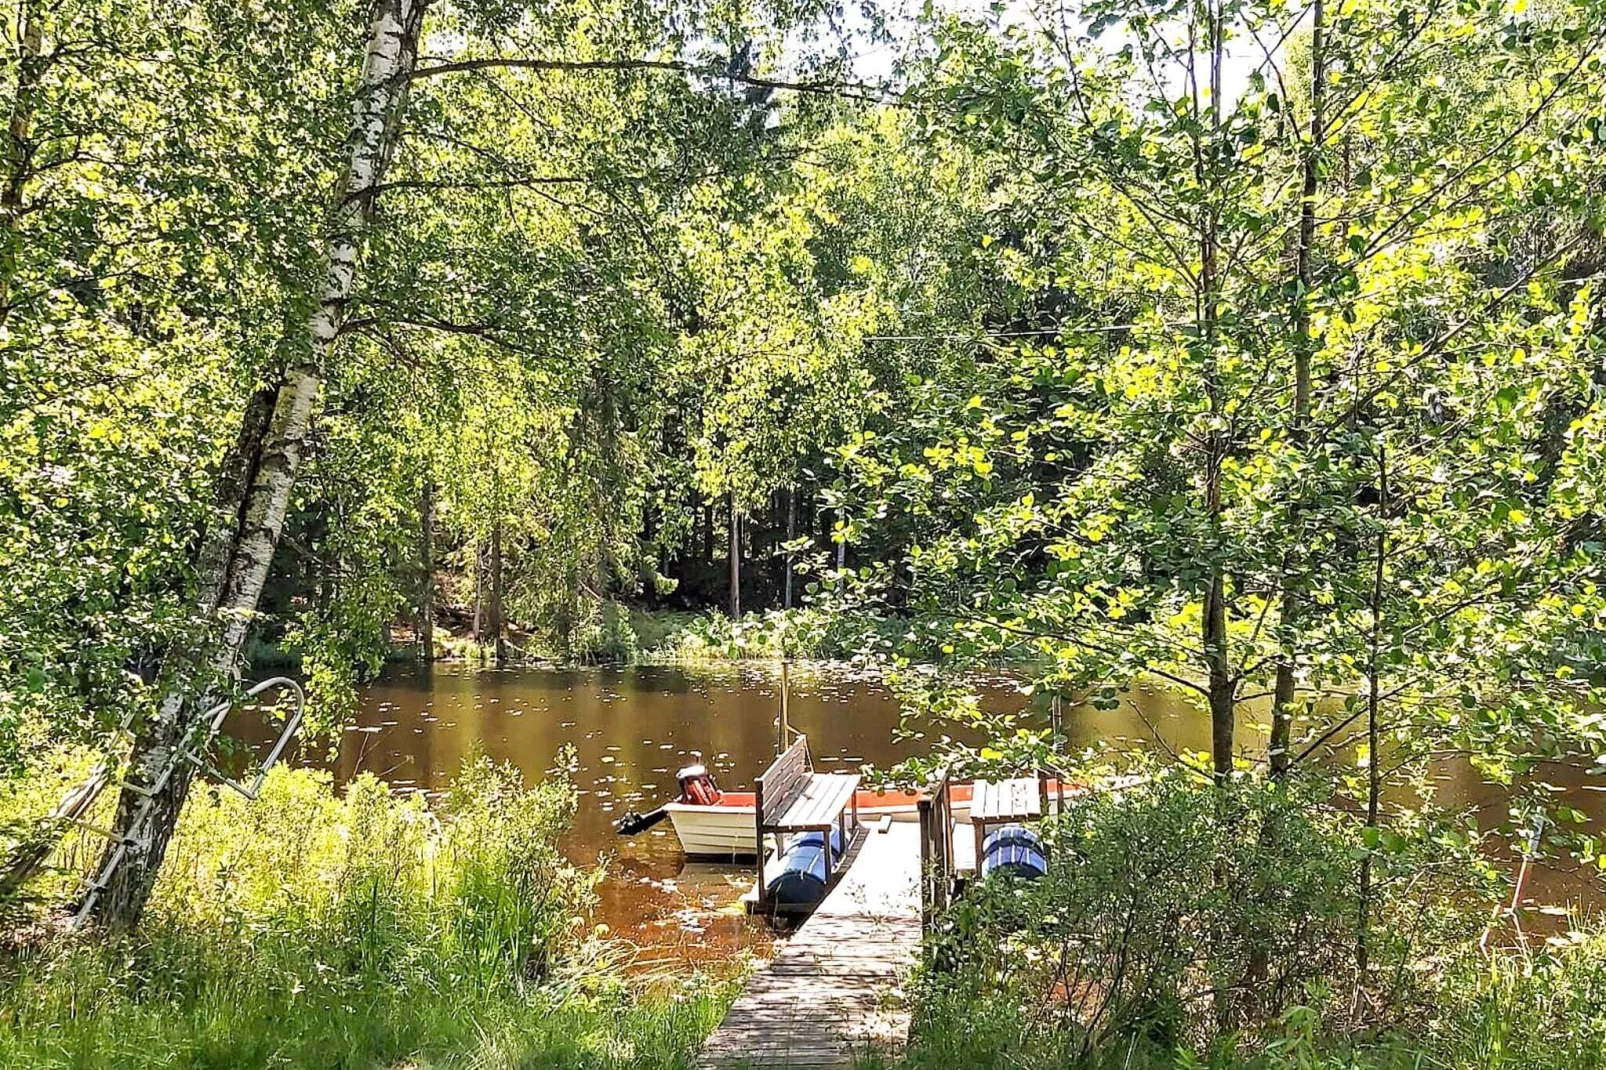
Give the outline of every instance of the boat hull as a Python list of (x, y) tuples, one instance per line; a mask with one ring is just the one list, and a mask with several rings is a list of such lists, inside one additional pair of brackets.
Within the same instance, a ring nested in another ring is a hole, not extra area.
[(672, 803), (665, 806), (683, 850), (688, 856), (702, 858), (753, 857), (756, 853), (754, 806), (712, 806)]
[[(668, 814), (685, 853), (696, 858), (750, 858), (756, 856), (754, 798), (751, 792), (725, 792), (717, 804), (704, 805), (673, 802), (662, 807)], [(861, 823), (869, 823), (888, 816), (897, 821), (918, 821), (918, 801), (913, 793), (860, 791), (856, 800)], [(957, 822), (969, 820), (969, 785), (954, 788), (952, 811)]]

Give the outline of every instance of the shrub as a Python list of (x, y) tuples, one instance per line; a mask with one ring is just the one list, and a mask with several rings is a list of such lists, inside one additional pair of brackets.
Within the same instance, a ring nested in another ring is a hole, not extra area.
[[(1125, 791), (1100, 793), (1079, 802), (1046, 826), (1051, 862), (1049, 876), (1031, 883), (990, 879), (972, 887), (951, 909), (933, 943), (933, 969), (924, 977), (925, 1034), (971, 1044), (976, 1038), (930, 1016), (953, 1014), (953, 1003), (1002, 1003), (1015, 1017), (991, 1008), (976, 1028), (1017, 1033), (1058, 1061), (1084, 1062), (1107, 1050), (1170, 1052), (1257, 1044), (1291, 1008), (1304, 1006), (1324, 1015), (1341, 1015), (1354, 1003), (1357, 900), (1355, 869), (1358, 822), (1296, 785), (1280, 788), (1249, 779), (1218, 791), (1184, 770), (1157, 773)], [(1430, 934), (1415, 901), (1394, 903), (1394, 890), (1409, 886), (1417, 893), (1438, 881), (1437, 868), (1395, 855), (1381, 865), (1377, 931), (1394, 935), (1374, 940), (1368, 985), (1391, 987), (1374, 1005), (1399, 1006), (1416, 975), (1402, 968), (1411, 949), (1450, 932), (1465, 933), (1470, 914), (1447, 906)], [(1408, 885), (1392, 878), (1407, 868), (1419, 879)]]
[(712, 612), (675, 620), (670, 628), (656, 630), (656, 642), (642, 642), (648, 658), (667, 661), (713, 659), (778, 658), (784, 654), (794, 658), (847, 659), (869, 649), (885, 649), (904, 628), (899, 622), (857, 618), (813, 608), (773, 609), (749, 614), (737, 622), (722, 613)]
[(628, 608), (614, 602), (607, 602), (602, 605), (598, 632), (593, 646), (585, 660), (627, 663), (635, 661), (640, 653), (637, 634), (633, 627), (632, 616)]

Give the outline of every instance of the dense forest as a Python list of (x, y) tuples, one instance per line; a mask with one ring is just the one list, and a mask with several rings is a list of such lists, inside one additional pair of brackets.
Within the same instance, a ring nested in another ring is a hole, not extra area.
[[(0, 576), (0, 979), (0, 1061), (16, 1065), (686, 1065), (730, 994), (728, 979), (703, 977), (672, 999), (618, 976), (606, 941), (581, 933), (593, 880), (557, 850), (574, 796), (480, 761), (435, 811), (378, 783), (282, 769), (260, 801), (223, 803), (186, 752), (243, 682), (283, 668), (308, 689), (307, 740), (335, 740), (386, 661), (572, 664), (647, 657), (668, 628), (701, 636), (701, 651), (851, 660), (892, 687), (931, 753), (876, 775), (1140, 775), (1149, 788), (1089, 805), (1050, 830), (1065, 866), (1035, 886), (962, 901), (929, 946), (915, 992), (908, 1066), (1606, 1066), (1606, 930), (1581, 913), (1535, 941), (1484, 920), (1508, 896), (1512, 851), (1545, 855), (1596, 900), (1606, 841), (1568, 784), (1606, 774), (1606, 9), (1596, 0), (1102, 0), (897, 8), (817, 2), (426, 0), (11, 0), (0, 13)], [(1061, 705), (1116, 708), (1140, 685), (1183, 694), (1208, 730), (1209, 749), (1067, 750)], [(1508, 793), (1510, 813), (1490, 824), (1435, 804), (1434, 773), (1450, 757)], [(1029, 697), (1025, 714), (992, 711), (972, 693), (981, 669), (1007, 671)], [(264, 1042), (290, 988), (313, 991), (295, 1050)], [(273, 820), (302, 829), (293, 864), (271, 850)], [(83, 1015), (77, 1001), (104, 988), (123, 1001)], [(96, 792), (56, 801), (87, 773)]]

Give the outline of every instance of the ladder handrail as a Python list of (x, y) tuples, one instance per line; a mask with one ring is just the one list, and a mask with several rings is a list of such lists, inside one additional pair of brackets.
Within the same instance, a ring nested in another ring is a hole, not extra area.
[[(202, 759), (199, 755), (217, 735), (227, 715), (240, 699), (232, 697), (207, 710), (186, 733), (168, 757), (160, 774), (148, 788), (125, 781), (122, 786), (142, 796), (143, 800), (100, 871), (86, 888), (83, 898), (68, 926), (76, 929), (87, 918), (101, 892), (109, 885), (111, 877), (130, 847), (149, 841), (148, 833), (144, 826), (149, 817), (156, 797), (182, 761), (190, 761), (250, 800), (257, 797), (269, 771), (279, 758), (302, 721), (306, 698), (301, 685), (289, 677), (277, 676), (261, 681), (245, 691), (240, 698), (252, 698), (273, 687), (287, 688), (295, 695), (296, 708), (249, 788), (233, 780)], [(204, 730), (204, 737), (197, 742), (192, 737)]]
[[(302, 722), (306, 703), (305, 694), (299, 683), (288, 677), (279, 676), (263, 680), (245, 692), (241, 698), (251, 698), (275, 686), (289, 689), (295, 697), (295, 709), (268, 755), (260, 765), (249, 787), (229, 777), (214, 766), (201, 760), (199, 748), (188, 753), (189, 760), (249, 800), (257, 798), (271, 768), (279, 759)], [(215, 739), (228, 712), (234, 708), (236, 702), (232, 700), (221, 703), (208, 713), (210, 724), (205, 746)]]

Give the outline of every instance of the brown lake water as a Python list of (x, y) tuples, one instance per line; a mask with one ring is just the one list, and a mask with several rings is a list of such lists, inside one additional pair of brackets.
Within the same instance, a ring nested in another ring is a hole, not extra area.
[[(366, 770), (401, 788), (442, 791), (476, 747), (498, 761), (513, 762), (531, 782), (549, 775), (566, 745), (573, 747), (579, 808), (563, 849), (578, 864), (605, 863), (597, 920), (642, 947), (644, 964), (716, 961), (767, 940), (764, 928), (745, 917), (737, 900), (751, 882), (751, 867), (687, 861), (668, 821), (633, 839), (615, 836), (612, 823), (629, 810), (647, 811), (676, 794), (675, 770), (698, 760), (710, 766), (723, 788), (747, 789), (773, 756), (779, 698), (778, 666), (760, 661), (708, 665), (493, 670), (446, 664), (427, 669), (393, 670), (363, 692), (359, 718), (343, 737), (335, 770), (341, 780)], [(911, 754), (917, 744), (896, 742), (900, 707), (883, 686), (834, 667), (792, 667), (789, 721), (808, 736), (819, 768), (855, 769), (866, 761), (883, 767)], [(1137, 689), (1115, 710), (1076, 709), (1067, 713), (1065, 731), (1075, 748), (1097, 742), (1202, 750), (1209, 746), (1206, 716), (1182, 696), (1159, 689)], [(1483, 824), (1491, 828), (1506, 816), (1506, 794), (1484, 782), (1466, 762), (1450, 758), (1435, 764), (1440, 801), (1477, 807)], [(1536, 907), (1599, 901), (1595, 885), (1570, 870), (1539, 867), (1528, 885)], [(1606, 786), (1577, 770), (1556, 768), (1549, 777), (1577, 808), (1599, 820), (1606, 817)], [(985, 701), (993, 709), (1023, 709), (1027, 698), (1002, 683), (986, 691)], [(1267, 711), (1250, 707), (1240, 728), (1242, 745), (1252, 752), (1264, 743), (1257, 727)]]

